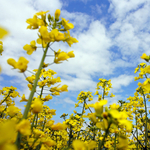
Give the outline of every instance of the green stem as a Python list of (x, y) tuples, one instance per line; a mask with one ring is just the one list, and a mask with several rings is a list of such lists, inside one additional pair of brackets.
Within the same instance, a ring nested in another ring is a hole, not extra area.
[(34, 123), (36, 116), (36, 114), (35, 114), (33, 119), (31, 127), (31, 131), (33, 131)]
[[(81, 118), (84, 112), (85, 105), (86, 101), (86, 98), (84, 98), (84, 103), (83, 104)], [(78, 137), (77, 135), (78, 139), (80, 135), (80, 130), (78, 133)], [(81, 126), (81, 121), (80, 124)]]
[[(137, 122), (137, 113), (135, 111), (136, 119), (136, 130), (137, 138), (138, 140), (138, 135)], [(137, 139), (136, 148), (138, 150), (138, 141)]]
[(0, 106), (4, 101), (5, 103), (5, 101), (13, 91), (14, 90), (10, 90), (8, 93), (8, 94), (2, 102), (0, 102)]
[(103, 89), (103, 94), (102, 99), (104, 99), (105, 89), (104, 87)]
[(41, 71), (41, 70), (43, 66), (43, 65), (46, 55), (49, 45), (49, 43), (48, 43), (43, 55), (42, 59), (41, 60), (40, 67), (39, 65), (38, 71), (36, 75), (36, 76), (33, 87), (28, 100), (26, 107), (24, 112), (22, 120), (23, 119), (27, 119), (27, 117), (30, 107), (34, 94), (36, 89), (39, 78)]
[(36, 115), (36, 122), (35, 129), (37, 127), (38, 115), (37, 113)]
[(148, 123), (147, 118), (147, 108), (145, 95), (143, 94), (144, 99), (145, 113), (145, 117), (146, 121), (145, 126), (145, 148), (147, 148), (147, 133), (148, 135), (147, 126), (147, 121)]
[(71, 144), (72, 134), (72, 128), (70, 124), (70, 128), (69, 137), (69, 141), (68, 146), (72, 145)]
[(98, 150), (102, 150), (102, 148), (104, 144), (106, 138), (109, 133), (109, 129), (112, 122), (111, 120), (108, 125), (108, 127), (106, 131), (105, 132), (104, 138), (103, 139), (100, 144), (98, 148)]
[[(27, 116), (30, 109), (31, 104), (34, 94), (36, 90), (37, 85), (41, 71), (41, 70), (43, 66), (46, 55), (48, 50), (49, 46), (50, 43), (48, 43), (46, 47), (40, 63), (36, 76), (33, 87), (32, 86), (32, 91), (31, 92), (26, 106), (22, 119), (27, 119)], [(20, 143), (21, 135), (22, 134), (18, 133), (16, 141), (16, 146), (17, 144), (18, 149), (20, 149)]]
[(116, 150), (116, 142), (117, 134), (115, 133), (114, 146), (114, 150)]

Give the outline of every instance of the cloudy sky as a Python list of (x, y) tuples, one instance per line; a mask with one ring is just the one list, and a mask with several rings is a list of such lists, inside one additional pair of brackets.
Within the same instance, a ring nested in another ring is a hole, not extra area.
[[(0, 78), (0, 88), (11, 85), (17, 87), (20, 95), (25, 94), (27, 98), (30, 92), (27, 87), (27, 82), (22, 74), (21, 74), (16, 70), (12, 70), (12, 67), (7, 64), (7, 58), (13, 58), (17, 60), (21, 56), (26, 57), (30, 62), (28, 66), (28, 70), (32, 70), (38, 67), (42, 53), (41, 49), (39, 49), (31, 55), (27, 55), (23, 49), (23, 45), (31, 43), (29, 42), (37, 39), (37, 30), (32, 30), (26, 29), (27, 27), (26, 19), (31, 18), (36, 12), (49, 10), (51, 15), (54, 15), (56, 9), (61, 9), (61, 17), (65, 18), (74, 24), (74, 28), (71, 32), (71, 35), (76, 38), (79, 42), (70, 47), (64, 43), (55, 43), (52, 48), (56, 50), (60, 49), (67, 52), (74, 49), (75, 57), (61, 64), (52, 64), (49, 68), (57, 72), (57, 76), (60, 76), (62, 80), (62, 84), (67, 84), (68, 86), (69, 92), (61, 94), (62, 95), (56, 97), (47, 103), (51, 109), (57, 109), (57, 113), (59, 117), (62, 113), (72, 113), (74, 109), (74, 105), (78, 94), (82, 91), (91, 91), (94, 95), (97, 82), (99, 78), (111, 79), (113, 88), (111, 91), (116, 95), (115, 98), (109, 99), (109, 103), (117, 102), (119, 100), (126, 100), (129, 96), (133, 96), (138, 83), (134, 81), (135, 73), (134, 75), (134, 70), (138, 64), (143, 61), (139, 58), (144, 52), (149, 56), (150, 40), (150, 0), (120, 0), (122, 1), (114, 0), (20, 0), (1, 0), (0, 9), (0, 26), (4, 27), (11, 33), (3, 40), (4, 46), (4, 51), (2, 57), (0, 57), (0, 63), (2, 67), (2, 72)], [(54, 61), (52, 57), (48, 57), (45, 61), (50, 63)], [(19, 104), (19, 97), (16, 101), (17, 105), (22, 108), (24, 104)], [(96, 102), (97, 97), (93, 98)], [(32, 74), (26, 73), (27, 76)]]

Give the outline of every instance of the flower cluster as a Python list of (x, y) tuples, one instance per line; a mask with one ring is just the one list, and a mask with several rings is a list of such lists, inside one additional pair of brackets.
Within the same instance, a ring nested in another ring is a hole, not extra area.
[[(134, 77), (136, 81), (141, 79), (144, 81), (138, 83), (138, 87), (133, 97), (127, 98), (127, 101), (119, 100), (118, 103), (114, 103), (108, 106), (109, 99), (116, 96), (113, 93), (109, 94), (112, 87), (111, 80), (100, 78), (94, 95), (98, 96), (97, 101), (95, 101), (94, 97), (90, 91), (86, 92), (81, 90), (77, 98), (77, 103), (75, 103), (75, 109), (71, 115), (63, 113), (60, 117), (64, 119), (63, 123), (54, 121), (53, 116), (56, 115), (56, 110), (46, 105), (46, 102), (52, 100), (54, 96), (58, 96), (63, 92), (68, 92), (68, 85), (60, 85), (61, 79), (54, 70), (48, 69), (48, 67), (54, 63), (59, 64), (71, 58), (75, 57), (74, 51), (67, 52), (60, 50), (53, 50), (52, 45), (53, 43), (62, 42), (66, 42), (71, 47), (72, 44), (78, 42), (76, 38), (70, 36), (70, 30), (74, 28), (74, 25), (64, 18), (59, 19), (61, 11), (57, 9), (54, 16), (47, 14), (50, 11), (43, 11), (36, 13), (33, 17), (26, 20), (28, 24), (27, 29), (38, 30), (38, 38), (23, 46), (23, 48), (29, 56), (33, 54), (42, 47), (42, 56), (39, 68), (32, 71), (27, 70), (31, 73), (31, 76), (27, 76), (26, 73), (29, 61), (25, 57), (21, 56), (17, 61), (12, 58), (7, 59), (7, 63), (13, 67), (13, 69), (18, 69), (25, 77), (28, 83), (28, 87), (30, 91), (29, 98), (24, 93), (21, 97), (15, 87), (5, 87), (0, 90), (0, 94), (2, 98), (0, 102), (0, 149), (3, 150), (28, 150), (72, 150), (70, 149), (79, 150), (91, 150), (96, 149), (100, 150), (105, 149), (115, 150), (144, 149), (149, 149), (150, 127), (150, 120), (148, 117), (147, 101), (150, 101), (150, 80), (149, 76), (150, 72), (150, 65), (141, 62), (135, 70), (135, 73), (139, 72), (138, 77)], [(15, 103), (17, 99), (26, 104), (25, 107), (23, 115), (21, 109), (17, 107)], [(9, 33), (4, 29), (0, 27), (0, 39), (1, 39)], [(149, 63), (150, 56), (144, 54), (140, 57)], [(45, 58), (50, 56), (54, 57), (51, 63), (45, 63)], [(3, 51), (3, 42), (0, 40), (0, 55)]]

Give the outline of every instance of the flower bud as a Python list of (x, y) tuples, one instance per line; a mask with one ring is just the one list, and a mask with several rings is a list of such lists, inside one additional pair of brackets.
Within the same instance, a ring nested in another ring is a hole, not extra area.
[(49, 23), (51, 20), (51, 16), (52, 15), (48, 14), (48, 19)]
[(55, 12), (55, 20), (58, 21), (59, 19), (60, 13), (61, 13), (60, 9), (57, 9)]

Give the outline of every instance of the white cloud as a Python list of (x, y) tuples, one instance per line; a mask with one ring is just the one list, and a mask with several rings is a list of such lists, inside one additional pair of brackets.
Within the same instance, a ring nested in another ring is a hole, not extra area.
[(150, 35), (149, 33), (150, 29), (149, 25), (150, 21), (150, 12), (149, 14), (150, 6), (150, 2), (146, 0), (136, 0), (138, 1), (130, 0), (129, 1), (125, 0), (119, 2), (115, 0), (111, 0), (110, 3), (110, 11), (113, 13), (116, 20), (113, 24), (110, 25), (110, 31), (109, 33), (113, 39), (113, 44), (119, 47), (119, 49), (123, 58), (127, 60), (131, 63), (137, 64), (139, 61), (139, 57), (142, 53), (147, 52), (149, 51), (150, 41)]
[(129, 14), (131, 11), (136, 11), (141, 5), (149, 3), (148, 2), (148, 0), (122, 0), (118, 2), (118, 0), (109, 0), (110, 4), (110, 6), (109, 11), (112, 12), (115, 18), (122, 18)]
[(114, 92), (120, 91), (122, 86), (126, 87), (127, 86), (134, 81), (134, 76), (133, 75), (129, 75), (123, 74), (117, 77), (112, 78), (111, 81), (113, 89), (111, 90)]
[(92, 5), (91, 8), (93, 14), (101, 14), (102, 12), (101, 7), (104, 7), (104, 5), (101, 6), (97, 4), (96, 5)]
[(69, 98), (65, 98), (64, 101), (65, 102), (69, 104), (73, 104), (74, 106), (75, 102)]
[[(145, 5), (141, 8), (137, 9), (140, 5), (146, 1), (142, 0), (142, 1), (137, 0), (137, 2), (124, 0), (122, 4), (117, 2), (116, 0), (111, 1), (110, 11), (114, 12), (114, 16), (118, 19), (112, 24), (108, 30), (101, 20), (94, 20), (88, 15), (84, 13), (77, 13), (79, 12), (70, 13), (65, 10), (62, 10), (61, 17), (65, 18), (74, 24), (75, 28), (71, 31), (71, 35), (72, 35), (78, 39), (79, 43), (73, 45), (71, 48), (66, 44), (62, 42), (54, 44), (53, 43), (52, 48), (57, 51), (60, 47), (62, 51), (69, 51), (74, 50), (76, 57), (68, 60), (68, 62), (64, 62), (58, 65), (54, 64), (49, 67), (57, 72), (62, 78), (62, 84), (67, 84), (72, 92), (84, 90), (89, 90), (95, 93), (96, 83), (94, 77), (97, 76), (101, 77), (109, 75), (114, 74), (114, 70), (119, 67), (132, 67), (137, 63), (136, 59), (131, 59), (129, 60), (127, 56), (130, 55), (133, 57), (139, 53), (141, 53), (140, 49), (142, 46), (145, 51), (148, 51), (150, 41), (150, 37), (147, 31), (144, 32), (140, 29), (149, 30), (147, 23), (149, 16), (149, 5)], [(41, 57), (42, 53), (42, 49), (39, 48), (29, 57), (23, 49), (23, 45), (31, 43), (29, 42), (37, 39), (37, 30), (26, 30), (27, 23), (25, 22), (27, 18), (32, 18), (34, 14), (38, 11), (44, 10), (42, 11), (50, 10), (50, 13), (54, 14), (55, 10), (59, 8), (63, 8), (63, 2), (56, 0), (46, 0), (42, 1), (38, 0), (36, 1), (22, 0), (24, 1), (15, 0), (15, 2), (10, 0), (5, 0), (0, 6), (0, 12), (1, 25), (6, 27), (10, 32), (10, 36), (4, 39), (4, 48), (5, 50), (0, 60), (3, 70), (3, 75), (16, 76), (18, 77), (18, 82), (22, 87), (21, 94), (25, 93), (28, 95), (30, 91), (27, 90), (26, 81), (24, 81), (24, 76), (16, 70), (12, 70), (10, 66), (6, 63), (7, 59), (11, 57), (17, 60), (20, 56), (24, 56), (30, 61), (28, 70), (31, 70), (37, 68), (40, 62)], [(119, 76), (112, 79), (113, 89), (120, 90), (124, 86), (128, 86), (133, 80), (133, 76), (124, 74)], [(109, 49), (116, 44), (120, 49), (121, 53), (117, 54)], [(46, 57), (46, 62), (52, 63), (54, 58), (50, 57)], [(64, 100), (69, 103), (74, 103), (71, 101), (67, 99)], [(96, 5), (96, 6), (100, 13), (99, 5)], [(129, 5), (129, 1), (131, 6), (130, 5), (128, 9), (124, 9)], [(130, 12), (131, 10), (135, 10), (131, 13)], [(32, 74), (27, 73), (28, 76)], [(50, 50), (49, 54), (52, 54)]]

